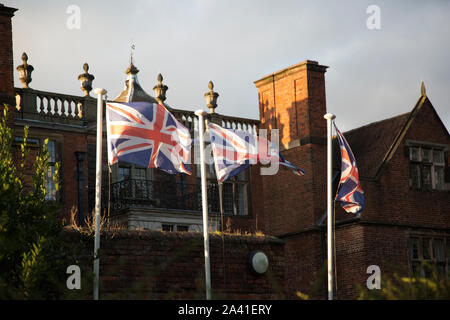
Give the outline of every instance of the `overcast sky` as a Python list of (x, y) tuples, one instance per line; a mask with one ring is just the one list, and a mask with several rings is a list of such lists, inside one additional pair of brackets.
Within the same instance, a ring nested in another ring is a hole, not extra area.
[[(93, 86), (108, 89), (108, 98), (115, 98), (122, 91), (126, 77), (124, 73), (129, 64), (131, 43), (135, 43), (134, 60), (140, 71), (138, 75), (141, 86), (152, 96), (158, 72), (163, 74), (165, 84), (169, 86), (166, 103), (175, 108), (194, 110), (205, 107), (204, 95), (209, 79), (214, 82), (216, 91), (220, 94), (217, 112), (228, 115), (253, 118), (259, 118), (257, 90), (253, 83), (264, 76), (307, 59), (329, 66), (326, 77), (327, 110), (336, 114), (338, 127), (344, 131), (410, 111), (419, 98), (421, 81), (425, 82), (427, 94), (445, 125), (450, 129), (450, 1), (334, 1), (198, 0), (60, 1), (0, 0), (3, 4), (19, 9), (13, 19), (14, 66), (21, 64), (21, 53), (26, 51), (35, 69), (30, 86), (35, 89), (82, 95), (77, 77), (82, 71), (83, 62), (88, 62), (95, 78)], [(380, 7), (380, 29), (369, 30), (367, 22), (374, 14), (365, 12), (370, 4)], [(80, 10), (80, 29), (69, 29), (66, 22), (72, 22), (73, 15), (67, 12), (69, 5), (76, 5)], [(21, 86), (15, 71), (15, 86)]]

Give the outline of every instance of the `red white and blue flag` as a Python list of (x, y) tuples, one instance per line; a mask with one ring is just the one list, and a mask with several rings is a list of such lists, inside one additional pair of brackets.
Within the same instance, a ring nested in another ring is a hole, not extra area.
[(297, 175), (303, 175), (305, 172), (283, 158), (278, 149), (270, 142), (264, 138), (248, 132), (240, 130), (226, 129), (212, 123), (208, 124), (215, 166), (216, 173), (218, 181), (222, 182), (229, 178), (238, 174), (249, 167), (251, 164), (255, 164), (259, 161), (263, 163), (273, 162), (277, 162), (289, 168)]
[(108, 157), (110, 165), (120, 161), (148, 168), (158, 168), (170, 174), (181, 173), (191, 174), (190, 162), (191, 137), (188, 129), (184, 126), (162, 105), (145, 102), (134, 102), (130, 103), (106, 103), (106, 117), (108, 148)]
[(342, 134), (334, 124), (337, 135), (337, 138), (340, 146), (341, 156), (341, 177), (337, 195), (336, 196), (336, 200), (340, 202), (344, 210), (349, 213), (359, 213), (364, 207), (365, 199), (363, 191), (360, 184), (358, 170), (356, 160), (348, 143)]

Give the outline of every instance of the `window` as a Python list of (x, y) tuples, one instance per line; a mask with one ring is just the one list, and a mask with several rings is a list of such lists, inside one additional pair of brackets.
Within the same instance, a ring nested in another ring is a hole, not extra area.
[[(223, 206), (224, 214), (235, 215), (242, 215), (244, 216), (249, 214), (248, 204), (249, 194), (248, 195), (249, 181), (248, 175), (250, 170), (248, 168), (237, 175), (230, 178), (225, 181), (222, 188), (223, 200)], [(220, 205), (219, 190), (216, 176), (214, 163), (206, 164), (206, 174), (208, 182), (208, 191), (209, 207), (212, 212), (220, 212)], [(196, 164), (196, 174), (200, 179), (201, 173), (200, 164)], [(197, 183), (201, 183), (199, 179)]]
[(173, 231), (174, 227), (174, 225), (170, 224), (162, 224), (162, 231)]
[(410, 173), (409, 178), (409, 184), (412, 189), (419, 190), (445, 190), (444, 174), (445, 162), (444, 147), (418, 146), (409, 146), (409, 158), (410, 164), (409, 169)]
[(248, 215), (248, 170), (244, 170), (239, 174), (235, 176), (230, 178), (223, 183), (223, 205), (225, 214), (240, 215)]
[(49, 158), (48, 163), (49, 165), (46, 177), (46, 192), (45, 199), (48, 200), (56, 200), (56, 187), (55, 182), (53, 179), (54, 176), (56, 171), (56, 150), (55, 141), (51, 140), (49, 140), (47, 145), (49, 154)]
[[(38, 147), (41, 145), (40, 140), (41, 139), (36, 138), (32, 138), (28, 137), (27, 140), (27, 146), (31, 146)], [(19, 144), (23, 143), (23, 137), (21, 136), (15, 136), (14, 139), (14, 144), (21, 145)]]
[(445, 269), (446, 267), (444, 249), (444, 243), (443, 239), (434, 239), (433, 242), (433, 255), (436, 265), (437, 270), (439, 274), (445, 274)]
[(116, 191), (116, 196), (119, 196), (123, 198), (143, 200), (146, 200), (152, 197), (153, 191), (153, 181), (150, 181), (152, 176), (152, 171), (146, 168), (139, 167), (123, 163), (119, 163), (117, 170), (117, 176), (116, 183), (114, 183)]
[[(56, 188), (56, 184), (54, 178), (56, 171), (56, 164), (61, 158), (61, 149), (58, 145), (57, 141), (49, 139), (48, 142), (47, 147), (49, 155), (48, 162), (48, 170), (45, 174), (46, 191), (45, 198), (47, 200), (56, 201), (58, 197)], [(27, 147), (35, 147), (39, 148), (43, 146), (46, 138), (34, 137), (27, 137)], [(14, 136), (13, 144), (20, 145), (23, 141), (23, 136)], [(58, 175), (62, 176), (61, 171)]]
[(188, 232), (189, 230), (189, 225), (168, 224), (162, 224), (162, 231), (167, 231), (174, 232), (172, 231), (179, 232)]
[(124, 181), (129, 180), (131, 176), (131, 172), (130, 167), (120, 166), (119, 165), (118, 172), (118, 181)]
[(135, 194), (136, 198), (148, 198), (149, 194), (148, 186), (146, 176), (146, 169), (144, 168), (134, 168), (134, 173), (133, 177), (135, 180)]
[(189, 226), (185, 225), (177, 225), (176, 227), (178, 232), (187, 232), (189, 228)]
[(450, 252), (450, 238), (447, 239), (439, 237), (417, 236), (413, 236), (409, 238), (408, 247), (410, 266), (411, 272), (420, 276), (428, 278), (432, 276), (433, 269), (434, 267), (438, 274), (443, 275), (450, 272), (449, 266)]
[(131, 174), (131, 168), (127, 166), (121, 166), (121, 164), (118, 168), (118, 172), (117, 189), (113, 188), (115, 195), (122, 199), (128, 199), (133, 196), (132, 195), (132, 190), (130, 182)]

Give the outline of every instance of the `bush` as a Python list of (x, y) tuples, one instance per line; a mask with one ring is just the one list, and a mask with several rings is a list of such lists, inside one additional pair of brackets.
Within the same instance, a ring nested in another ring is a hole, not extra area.
[[(0, 299), (57, 299), (62, 298), (66, 290), (66, 269), (68, 265), (73, 264), (74, 259), (66, 254), (67, 248), (62, 247), (62, 226), (58, 219), (59, 207), (56, 202), (46, 201), (45, 197), (46, 189), (46, 183), (45, 176), (48, 171), (48, 165), (49, 153), (47, 149), (47, 139), (35, 159), (30, 159), (29, 150), (27, 146), (28, 127), (24, 128), (24, 138), (19, 150), (13, 151), (13, 140), (12, 129), (7, 126), (8, 109), (6, 105), (0, 124), (0, 267)], [(32, 162), (32, 175), (31, 180), (26, 171)], [(53, 178), (58, 181), (58, 173)]]
[(359, 300), (446, 300), (450, 299), (450, 279), (448, 273), (447, 275), (439, 274), (431, 264), (426, 266), (431, 272), (431, 276), (427, 278), (421, 277), (416, 274), (412, 274), (407, 277), (401, 275), (397, 272), (389, 277), (384, 277), (381, 284), (381, 289), (367, 290), (369, 289), (360, 287), (360, 293)]

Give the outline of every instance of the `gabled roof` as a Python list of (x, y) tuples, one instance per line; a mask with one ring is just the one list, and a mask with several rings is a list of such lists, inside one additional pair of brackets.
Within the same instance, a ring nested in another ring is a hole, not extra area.
[[(401, 115), (366, 125), (362, 127), (348, 131), (343, 133), (351, 148), (357, 161), (359, 175), (362, 177), (374, 177), (386, 154), (398, 134), (406, 122), (410, 114), (409, 112)], [(340, 164), (339, 149), (337, 142), (334, 150), (339, 151), (336, 155)]]
[[(416, 116), (426, 102), (430, 105), (432, 110), (436, 113), (437, 118), (440, 119), (431, 103), (427, 98), (424, 85), (422, 82), (421, 95), (412, 111), (398, 116), (369, 124), (343, 133), (353, 152), (357, 162), (359, 174), (361, 178), (372, 179), (378, 179), (385, 166), (394, 155)], [(334, 139), (333, 152), (335, 168), (340, 168), (340, 151), (336, 139)], [(441, 120), (441, 124), (448, 135), (447, 130)]]

